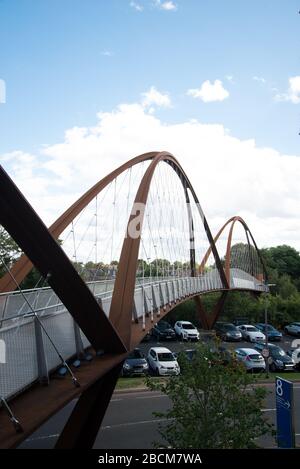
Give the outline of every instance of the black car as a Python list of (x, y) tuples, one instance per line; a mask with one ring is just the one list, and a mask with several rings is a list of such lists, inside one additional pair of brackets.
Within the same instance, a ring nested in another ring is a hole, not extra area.
[(136, 348), (128, 355), (123, 365), (122, 372), (122, 376), (129, 376), (144, 375), (148, 374), (149, 366), (143, 354), (140, 349)]
[[(268, 343), (269, 355), (269, 362), (270, 370), (275, 372), (279, 370), (281, 371), (285, 370), (286, 371), (293, 371), (295, 368), (295, 363), (293, 359), (279, 346), (274, 344)], [(257, 343), (253, 346), (257, 351), (261, 353), (267, 346), (263, 343)]]
[(222, 322), (216, 322), (215, 327), (216, 335), (225, 341), (240, 341), (242, 340), (242, 336), (241, 332), (237, 329), (237, 327), (230, 323)]
[(176, 340), (176, 335), (174, 330), (170, 324), (166, 321), (161, 320), (156, 324), (155, 324), (152, 330), (152, 332), (153, 336), (160, 340)]

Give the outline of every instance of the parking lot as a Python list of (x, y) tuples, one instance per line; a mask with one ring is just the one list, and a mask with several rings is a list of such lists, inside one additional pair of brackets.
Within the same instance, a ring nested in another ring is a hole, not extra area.
[[(168, 348), (172, 352), (178, 352), (194, 348), (198, 341), (181, 341), (177, 338), (174, 340), (159, 340), (155, 337), (151, 336), (149, 341), (140, 343), (139, 347), (146, 357), (151, 347), (164, 347)], [(230, 350), (234, 350), (237, 348), (254, 348), (254, 344), (247, 341), (242, 340), (237, 342), (222, 341), (221, 344)], [(297, 338), (284, 334), (281, 341), (271, 342), (279, 346), (286, 351), (291, 350), (293, 341)], [(213, 334), (208, 334), (204, 331), (200, 331), (200, 342), (207, 342), (213, 339)]]

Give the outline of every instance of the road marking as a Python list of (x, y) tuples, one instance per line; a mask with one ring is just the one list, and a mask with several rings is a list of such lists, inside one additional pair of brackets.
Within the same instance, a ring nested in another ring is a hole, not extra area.
[(276, 408), (271, 408), (267, 409), (261, 409), (262, 412), (265, 412), (276, 411)]
[(149, 395), (149, 396), (136, 397), (136, 399), (146, 399), (161, 398), (168, 398), (168, 396), (161, 394), (163, 395), (157, 395), (153, 396)]
[(111, 402), (116, 402), (123, 401), (123, 399), (111, 399), (110, 403)]
[(34, 441), (43, 440), (50, 438), (58, 438), (59, 436), (59, 434), (51, 434), (53, 435), (42, 436), (26, 439), (25, 442), (30, 442)]
[(108, 430), (116, 428), (120, 428), (125, 427), (139, 425), (143, 425), (151, 423), (158, 423), (173, 420), (175, 419), (170, 419), (164, 418), (166, 419), (156, 419), (148, 420), (133, 422), (122, 423), (118, 424), (104, 426), (99, 430)]

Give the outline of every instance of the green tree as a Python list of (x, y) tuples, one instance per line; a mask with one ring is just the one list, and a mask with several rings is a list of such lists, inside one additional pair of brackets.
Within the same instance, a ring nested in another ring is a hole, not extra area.
[(213, 351), (210, 345), (200, 344), (197, 348), (194, 357), (190, 362), (184, 355), (178, 355), (182, 373), (177, 377), (169, 377), (166, 382), (159, 382), (148, 379), (148, 385), (153, 390), (159, 390), (169, 398), (172, 404), (170, 409), (162, 413), (154, 413), (158, 417), (167, 421), (159, 424), (160, 432), (165, 442), (158, 447), (185, 448), (207, 448), (222, 449), (253, 448), (257, 446), (256, 442), (258, 437), (272, 433), (272, 427), (266, 420), (261, 410), (267, 393), (266, 389), (253, 385), (253, 376), (248, 375), (245, 368), (233, 359), (225, 367), (220, 352)]
[(282, 246), (273, 247), (260, 250), (263, 256), (269, 269), (276, 269), (280, 275), (287, 274), (293, 279), (298, 279), (300, 276), (300, 255), (298, 251), (292, 247), (287, 245), (280, 245)]
[(297, 289), (296, 287), (289, 276), (285, 274), (283, 274), (278, 280), (277, 288), (278, 290), (279, 295), (284, 299), (285, 299), (297, 294)]
[(21, 249), (13, 239), (0, 224), (0, 254), (1, 258), (0, 267), (0, 277), (6, 273), (6, 270), (3, 260), (7, 267), (11, 267), (12, 263), (19, 257), (21, 253)]

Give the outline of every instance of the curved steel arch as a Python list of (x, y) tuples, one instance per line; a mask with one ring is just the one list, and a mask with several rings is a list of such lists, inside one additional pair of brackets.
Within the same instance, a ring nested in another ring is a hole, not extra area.
[[(140, 241), (140, 236), (134, 238), (130, 236), (125, 236), (119, 261), (119, 265), (115, 282), (110, 311), (110, 319), (126, 346), (130, 348), (131, 336), (131, 321), (136, 274)], [(155, 171), (160, 162), (165, 162), (170, 165), (179, 177), (185, 192), (189, 189), (198, 208), (208, 239), (224, 288), (228, 288), (226, 279), (208, 224), (200, 206), (199, 201), (193, 188), (187, 176), (179, 163), (171, 153), (165, 152), (161, 152), (156, 155), (144, 175), (141, 182), (136, 195), (131, 213), (129, 217), (127, 228), (127, 233), (131, 223), (136, 216), (135, 206), (146, 207), (151, 182)], [(144, 216), (144, 210), (140, 210), (140, 233), (141, 233)]]
[[(250, 236), (258, 256), (262, 264), (264, 277), (261, 281), (267, 281), (267, 276), (266, 267), (263, 259), (253, 236), (247, 224), (244, 219), (239, 216), (234, 216), (227, 220), (226, 223), (222, 226), (213, 240), (215, 245), (227, 226), (231, 224), (229, 232), (227, 241), (226, 254), (225, 264), (224, 268), (227, 281), (230, 289), (230, 269), (231, 255), (232, 239), (233, 231), (234, 227), (237, 222), (241, 224), (244, 228), (248, 244), (250, 246), (249, 237)], [(209, 247), (199, 267), (199, 272), (203, 273), (207, 261), (211, 253), (211, 248)]]

